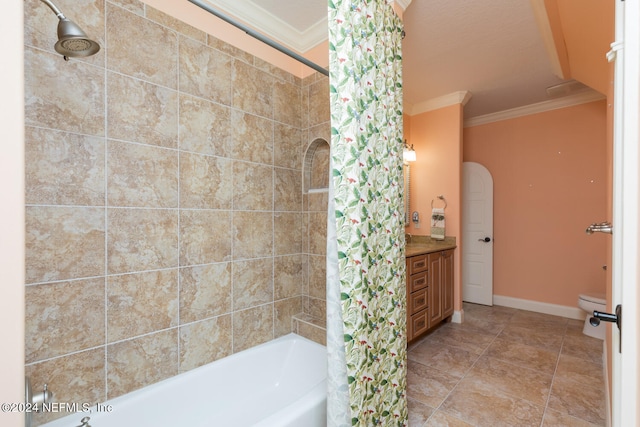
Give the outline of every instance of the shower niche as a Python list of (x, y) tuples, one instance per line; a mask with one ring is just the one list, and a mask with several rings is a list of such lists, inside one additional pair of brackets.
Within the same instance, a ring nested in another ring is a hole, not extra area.
[(321, 138), (316, 138), (309, 145), (305, 153), (303, 164), (303, 210), (304, 220), (303, 253), (304, 261), (303, 312), (293, 317), (293, 331), (299, 334), (322, 344), (326, 344), (326, 249), (327, 227), (328, 191), (330, 175), (330, 147), (328, 142)]
[(311, 192), (328, 192), (329, 180), (330, 173), (329, 169), (330, 165), (330, 147), (327, 141), (321, 138), (316, 138), (309, 146), (305, 154), (303, 169), (304, 194), (308, 194)]

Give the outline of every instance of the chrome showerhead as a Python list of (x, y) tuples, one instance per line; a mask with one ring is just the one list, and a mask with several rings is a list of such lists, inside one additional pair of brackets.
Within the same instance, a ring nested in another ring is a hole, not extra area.
[(56, 51), (66, 57), (83, 57), (90, 56), (96, 53), (101, 49), (98, 43), (88, 38), (88, 37), (80, 27), (72, 21), (64, 17), (61, 17), (59, 22), (57, 31), (58, 37), (58, 41), (54, 47)]
[(72, 21), (66, 18), (58, 8), (49, 0), (40, 0), (44, 3), (54, 12), (59, 19), (57, 31), (58, 39), (54, 47), (57, 52), (63, 55), (66, 61), (70, 57), (83, 57), (90, 56), (98, 52), (101, 49), (98, 43), (88, 38), (85, 32), (76, 24)]

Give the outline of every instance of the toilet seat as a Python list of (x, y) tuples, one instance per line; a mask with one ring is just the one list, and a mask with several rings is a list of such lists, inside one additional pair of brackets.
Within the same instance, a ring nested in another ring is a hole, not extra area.
[(584, 294), (580, 294), (579, 297), (580, 300), (587, 301), (595, 304), (604, 305), (606, 306), (606, 297), (604, 294), (596, 293), (586, 293)]

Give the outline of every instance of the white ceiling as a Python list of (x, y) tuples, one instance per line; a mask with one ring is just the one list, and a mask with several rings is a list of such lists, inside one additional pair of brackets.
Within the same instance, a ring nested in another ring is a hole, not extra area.
[(457, 91), (468, 90), (473, 95), (465, 107), (465, 119), (547, 100), (546, 87), (562, 83), (561, 79), (555, 76), (529, 1), (521, 0), (414, 0), (405, 11), (404, 18), (406, 35), (403, 45), (403, 63), (404, 97), (408, 104), (413, 105)]
[(242, 21), (281, 44), (302, 54), (327, 39), (328, 35), (327, 16), (328, 0), (295, 0), (291, 1), (277, 0), (206, 0), (215, 7)]
[[(549, 100), (546, 88), (564, 82), (553, 74), (551, 64), (529, 0), (413, 0), (403, 14), (406, 36), (403, 42), (403, 75), (405, 110), (416, 112), (431, 100), (462, 91), (469, 91), (472, 95), (465, 107), (465, 119), (471, 118)], [(278, 42), (302, 54), (327, 38), (327, 0), (207, 0), (213, 5), (243, 21)]]

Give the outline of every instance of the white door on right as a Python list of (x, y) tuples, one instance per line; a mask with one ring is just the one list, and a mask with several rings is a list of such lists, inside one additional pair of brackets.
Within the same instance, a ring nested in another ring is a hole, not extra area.
[(493, 180), (489, 171), (479, 163), (471, 162), (463, 162), (462, 217), (462, 293), (463, 301), (492, 306), (493, 302)]

